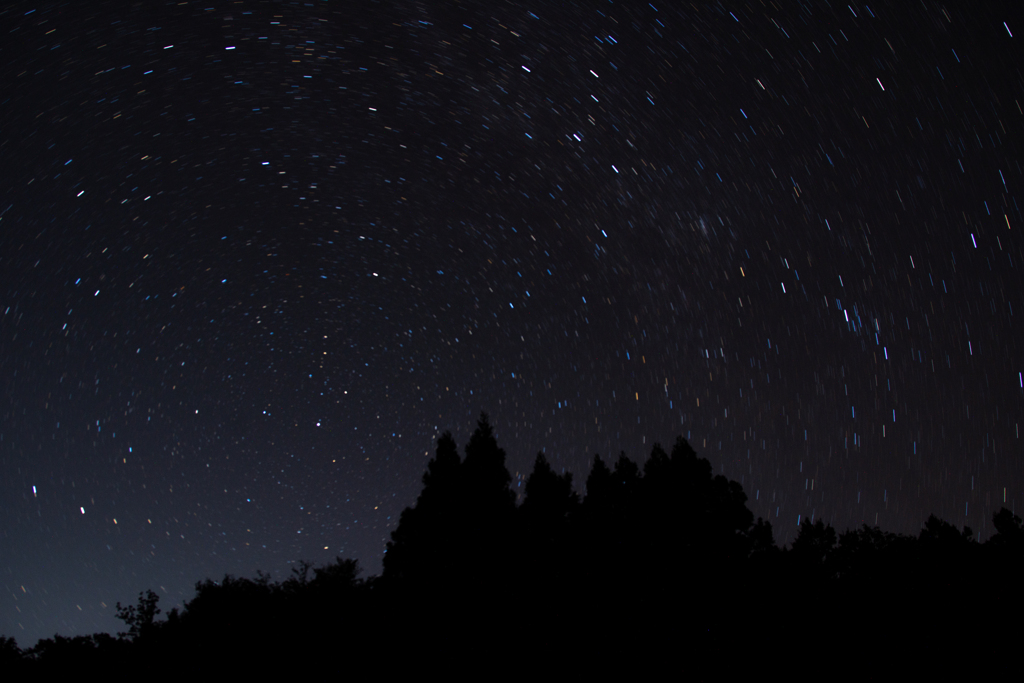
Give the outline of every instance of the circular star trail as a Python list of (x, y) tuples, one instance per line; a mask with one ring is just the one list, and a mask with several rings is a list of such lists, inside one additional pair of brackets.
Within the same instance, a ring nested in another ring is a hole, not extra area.
[(297, 3), (244, 1), (229, 3), (14, 3), (1, 12), (0, 179), (0, 449), (2, 506), (0, 631), (29, 647), (38, 637), (119, 630), (113, 608), (152, 587), (166, 609), (190, 598), (197, 580), (267, 570), (281, 577), (294, 561), (355, 557), (373, 574), (402, 509), (414, 501), (437, 436), (449, 428), (463, 446), (482, 410), (490, 415), (518, 491), (538, 450), (582, 487), (593, 456), (645, 458), (654, 442), (670, 445), (680, 433), (721, 474), (742, 483), (754, 513), (771, 521), (778, 544), (792, 540), (803, 517), (915, 534), (930, 512), (989, 536), (993, 512), (1020, 499), (1022, 213), (1019, 206), (1022, 111), (1020, 13), (1012, 4), (968, 7), (756, 3), (686, 7), (655, 3)]

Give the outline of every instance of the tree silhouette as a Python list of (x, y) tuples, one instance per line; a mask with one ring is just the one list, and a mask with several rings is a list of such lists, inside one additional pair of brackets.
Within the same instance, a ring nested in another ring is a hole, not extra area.
[(639, 469), (637, 465), (626, 456), (625, 452), (621, 452), (614, 468), (614, 477), (616, 488), (615, 504), (621, 506), (629, 503), (636, 491), (639, 480)]
[(720, 475), (713, 477), (710, 463), (705, 459), (699, 458), (686, 440), (679, 436), (669, 457), (658, 444), (653, 445), (651, 456), (645, 464), (640, 499), (641, 517), (650, 520), (645, 551), (662, 571), (676, 572), (685, 571), (700, 581), (723, 580), (748, 558), (752, 543), (749, 535), (753, 524), (753, 515), (746, 506), (746, 496), (739, 484)]
[(473, 512), (483, 520), (492, 521), (508, 517), (515, 506), (515, 496), (510, 486), (512, 478), (505, 465), (506, 453), (498, 445), (486, 413), (482, 413), (475, 430), (465, 448), (465, 460), (463, 465), (468, 501)]
[(586, 481), (586, 494), (585, 499), (589, 500), (591, 505), (604, 507), (610, 505), (610, 501), (614, 494), (614, 479), (611, 472), (600, 456), (595, 454), (590, 473)]
[(1024, 550), (1024, 523), (1021, 518), (1005, 508), (1001, 508), (993, 517), (993, 523), (997, 531), (988, 542), (998, 547), (1014, 548), (1019, 552)]
[(362, 572), (356, 559), (345, 559), (338, 557), (335, 562), (324, 567), (314, 567), (314, 578), (311, 583), (314, 588), (318, 590), (347, 591), (353, 589), (359, 585), (358, 575)]
[(457, 573), (465, 548), (465, 516), (467, 501), (463, 468), (451, 432), (445, 432), (438, 440), (435, 457), (431, 459), (423, 478), (424, 487), (414, 507), (407, 507), (401, 514), (398, 526), (392, 533), (383, 562), (385, 577), (394, 580), (437, 581), (452, 577)]
[[(129, 630), (118, 639), (105, 635), (46, 638), (22, 652), (13, 639), (0, 638), (0, 665), (7, 671), (78, 672), (85, 669), (138, 668), (157, 660), (185, 674), (214, 662), (268, 678), (303, 662), (322, 668), (343, 658), (347, 667), (389, 659), (405, 673), (421, 675), (425, 666), (459, 663), (479, 671), (513, 654), (526, 667), (541, 666), (571, 651), (574, 663), (605, 677), (614, 662), (629, 664), (681, 656), (696, 677), (738, 673), (732, 661), (761, 663), (787, 646), (792, 635), (811, 624), (856, 649), (849, 672), (863, 678), (901, 653), (918, 668), (963, 645), (972, 651), (991, 644), (991, 653), (1013, 652), (1020, 633), (1010, 628), (983, 631), (972, 624), (1000, 623), (1024, 602), (1018, 575), (1024, 552), (1024, 521), (1004, 508), (993, 516), (996, 533), (983, 546), (970, 533), (932, 515), (914, 537), (865, 526), (839, 534), (822, 520), (804, 520), (789, 551), (776, 548), (769, 521), (752, 518), (742, 486), (721, 476), (680, 437), (669, 453), (656, 443), (642, 468), (622, 453), (611, 469), (595, 454), (582, 503), (568, 472), (557, 473), (543, 453), (537, 455), (517, 509), (503, 452), (486, 417), (482, 415), (461, 459), (450, 432), (442, 435), (423, 476), (423, 488), (413, 507), (406, 508), (388, 546), (383, 576), (360, 580), (358, 562), (339, 558), (323, 568), (300, 560), (286, 579), (273, 583), (268, 575), (197, 582), (195, 596), (158, 623), (158, 596), (152, 590), (140, 594), (138, 605), (116, 608)], [(802, 655), (801, 667), (831, 665), (836, 650), (817, 646)], [(748, 615), (771, 615), (772, 628), (752, 631)], [(868, 615), (879, 615), (867, 637), (862, 627)]]
[(127, 653), (125, 640), (118, 640), (105, 633), (68, 637), (56, 635), (52, 638), (40, 639), (35, 646), (24, 653), (23, 665), (30, 662), (36, 664), (39, 670), (50, 673), (77, 674), (83, 670), (95, 670), (108, 669), (122, 661)]
[(528, 578), (538, 578), (545, 575), (546, 581), (558, 581), (567, 569), (566, 562), (570, 548), (571, 524), (579, 506), (579, 496), (573, 491), (571, 472), (555, 475), (543, 453), (538, 453), (532, 473), (527, 479), (525, 499), (517, 511), (518, 525), (518, 549), (522, 571)]
[(638, 466), (622, 451), (610, 472), (599, 456), (595, 456), (595, 462), (587, 481), (587, 494), (581, 507), (581, 528), (584, 555), (583, 570), (593, 583), (606, 583), (620, 577), (634, 555), (637, 539), (628, 532), (637, 522), (640, 513), (635, 504), (640, 479)]
[(756, 521), (752, 526), (748, 534), (750, 541), (750, 549), (752, 554), (760, 556), (763, 555), (769, 555), (778, 552), (778, 548), (775, 544), (771, 523), (758, 517)]
[(486, 413), (482, 413), (476, 428), (465, 448), (462, 483), (465, 506), (460, 512), (462, 532), (460, 541), (465, 549), (461, 554), (464, 583), (468, 589), (495, 591), (507, 581), (511, 566), (512, 547), (510, 543), (513, 515), (515, 511), (515, 495), (511, 487), (511, 477), (505, 465), (506, 453), (498, 445)]
[(934, 515), (930, 515), (921, 532), (919, 537), (923, 544), (929, 547), (943, 546), (949, 548), (963, 548), (974, 542), (973, 531), (968, 527), (964, 526), (962, 531), (958, 531), (954, 525), (938, 518)]
[(511, 570), (512, 547), (510, 543), (516, 496), (511, 488), (511, 476), (505, 466), (506, 452), (499, 447), (486, 414), (482, 414), (475, 430), (465, 448), (465, 459), (460, 463), (454, 441), (447, 433), (438, 440), (437, 451), (424, 476), (424, 488), (414, 507), (404, 510), (388, 546), (384, 561), (384, 579), (432, 587), (431, 592), (439, 594), (449, 591), (481, 590), (484, 585), (498, 586)]
[(541, 533), (559, 534), (559, 530), (564, 528), (579, 503), (579, 496), (572, 489), (572, 475), (569, 471), (561, 475), (555, 475), (543, 453), (538, 453), (534, 464), (534, 468), (526, 483), (526, 496), (520, 508), (521, 514), (531, 527)]
[(786, 555), (786, 559), (791, 568), (791, 578), (805, 584), (817, 585), (824, 580), (835, 577), (834, 558), (837, 542), (836, 532), (831, 525), (826, 525), (820, 518), (812, 524), (806, 517), (800, 525), (798, 533)]
[(805, 518), (800, 526), (797, 537), (791, 544), (792, 553), (808, 566), (823, 567), (831, 557), (837, 542), (837, 537), (834, 529), (829, 525), (825, 525), (820, 518), (813, 525), (810, 520)]
[(118, 633), (122, 637), (127, 637), (133, 640), (148, 634), (153, 629), (155, 622), (155, 617), (161, 612), (157, 605), (160, 597), (150, 589), (144, 592), (140, 592), (138, 605), (122, 607), (119, 601), (116, 605), (116, 616), (129, 627), (129, 631)]
[(15, 638), (0, 636), (0, 670), (12, 673), (21, 670), (24, 663), (22, 650), (18, 646)]
[[(1024, 587), (1020, 580), (1020, 569), (1024, 561), (1024, 525), (1020, 517), (1005, 508), (1001, 508), (993, 517), (993, 522), (997, 531), (986, 544), (986, 565), (991, 567), (984, 578), (990, 585), (999, 589), (1002, 594), (1001, 597), (1005, 604), (1024, 604)], [(1010, 640), (1016, 637), (1012, 630), (1004, 631), (1004, 635)]]

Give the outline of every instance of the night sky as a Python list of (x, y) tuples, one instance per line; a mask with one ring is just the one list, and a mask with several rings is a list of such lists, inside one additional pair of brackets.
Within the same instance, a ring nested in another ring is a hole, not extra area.
[(581, 489), (595, 453), (644, 461), (653, 445), (684, 435), (717, 472), (742, 483), (754, 514), (771, 520), (779, 544), (793, 540), (802, 518), (916, 534), (930, 512), (989, 537), (993, 512), (1021, 501), (1023, 255), (1021, 35), (1024, 19), (1012, 3), (737, 3), (724, 5), (630, 2), (203, 2), (15, 2), (0, 12), (0, 631), (27, 647), (42, 637), (120, 630), (114, 607), (154, 588), (165, 610), (191, 597), (197, 580), (267, 571), (280, 580), (300, 558), (323, 564), (342, 554), (375, 574), (401, 510), (414, 502), (437, 436), (449, 428), (463, 447), (483, 410), (489, 414), (518, 491), (540, 450)]

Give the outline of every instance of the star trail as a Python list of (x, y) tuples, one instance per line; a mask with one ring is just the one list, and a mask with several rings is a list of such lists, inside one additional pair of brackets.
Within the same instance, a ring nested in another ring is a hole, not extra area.
[(438, 435), (450, 428), (461, 448), (486, 410), (520, 492), (538, 451), (582, 487), (594, 455), (640, 459), (682, 434), (718, 473), (742, 483), (753, 513), (771, 521), (778, 544), (792, 541), (802, 518), (916, 534), (930, 512), (988, 538), (993, 512), (1020, 499), (1024, 364), (1021, 356), (1022, 140), (1021, 12), (1013, 3), (937, 4), (566, 2), (98, 2), (14, 2), (0, 12), (0, 336), (0, 499), (2, 503), (0, 631), (27, 647), (39, 637), (122, 630), (112, 607), (152, 587), (165, 609), (190, 598), (196, 581), (264, 570), (283, 577), (295, 561), (356, 557), (366, 573), (379, 573), (385, 545), (402, 509), (414, 502)]

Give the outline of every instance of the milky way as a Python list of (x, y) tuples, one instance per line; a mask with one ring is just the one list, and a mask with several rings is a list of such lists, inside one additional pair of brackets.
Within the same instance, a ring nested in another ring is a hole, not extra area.
[(761, 3), (686, 6), (655, 3), (245, 2), (228, 3), (15, 3), (0, 14), (0, 333), (2, 505), (0, 631), (29, 647), (38, 637), (118, 630), (113, 607), (153, 587), (166, 609), (191, 597), (196, 580), (266, 570), (281, 579), (294, 561), (353, 557), (374, 574), (402, 509), (414, 502), (437, 435), (448, 429), (463, 446), (482, 410), (489, 414), (519, 491), (538, 450), (583, 483), (594, 455), (644, 459), (656, 441), (669, 446), (681, 433), (717, 472), (743, 483), (753, 513), (771, 520), (779, 544), (792, 540), (803, 517), (914, 534), (931, 512), (987, 538), (993, 512), (1020, 499), (1021, 349), (1021, 135), (1020, 10), (1012, 5)]

